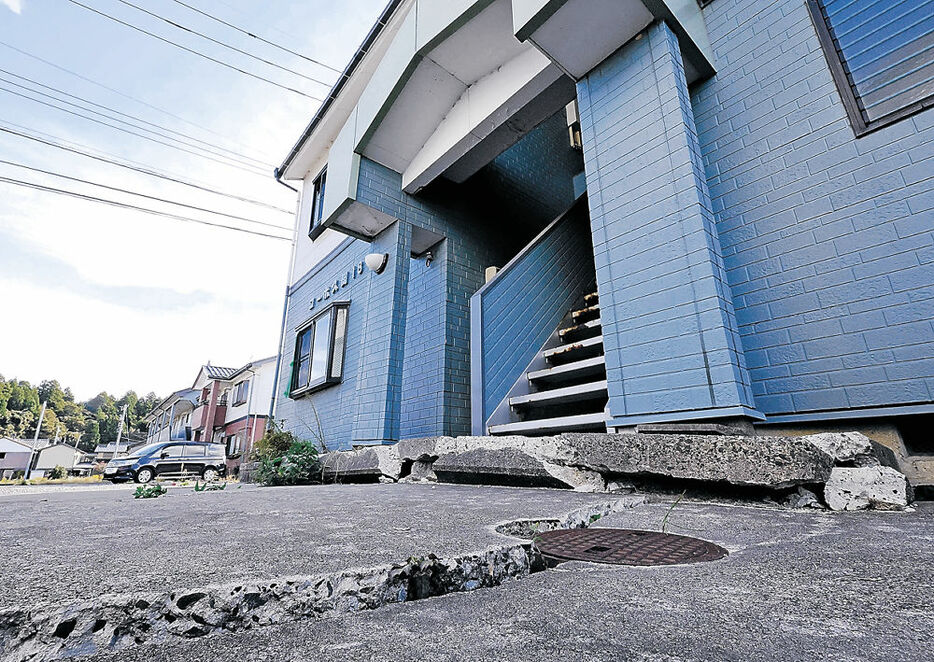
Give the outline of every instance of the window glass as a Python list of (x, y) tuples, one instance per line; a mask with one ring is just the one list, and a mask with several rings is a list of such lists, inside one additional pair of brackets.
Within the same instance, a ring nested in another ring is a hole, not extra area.
[(312, 202), (311, 200), (310, 211), (311, 216), (310, 221), (309, 234), (318, 227), (323, 219), (323, 209), (326, 178), (326, 168), (315, 180), (313, 185)]
[(191, 446), (186, 446), (185, 449), (184, 455), (186, 458), (193, 457), (205, 457), (205, 447), (201, 445), (197, 446), (193, 445)]
[(330, 340), (330, 325), (331, 315), (324, 315), (317, 320), (315, 324), (313, 349), (311, 363), (311, 381), (313, 382), (325, 377)]
[(895, 121), (929, 106), (934, 94), (934, 0), (909, 0), (855, 2), (851, 0), (809, 0), (809, 5), (824, 51), (854, 128), (860, 133)]
[(314, 330), (313, 326), (301, 332), (297, 341), (296, 360), (294, 368), (296, 377), (295, 378), (294, 388), (300, 388), (308, 384), (310, 371), (310, 361), (311, 341)]
[(166, 455), (169, 457), (183, 457), (183, 446), (177, 445), (165, 446), (160, 453), (162, 455)]
[(340, 381), (343, 364), (343, 355), (346, 343), (348, 304), (341, 302), (333, 305), (318, 316), (304, 329), (297, 335), (293, 365), (292, 391)]
[(245, 380), (245, 381), (238, 383), (235, 387), (234, 405), (239, 405), (245, 403), (248, 397), (249, 380)]
[(335, 321), (334, 347), (332, 363), (330, 373), (330, 377), (335, 378), (340, 378), (342, 374), (343, 359), (345, 344), (347, 316), (348, 311), (346, 307), (341, 307), (337, 309)]

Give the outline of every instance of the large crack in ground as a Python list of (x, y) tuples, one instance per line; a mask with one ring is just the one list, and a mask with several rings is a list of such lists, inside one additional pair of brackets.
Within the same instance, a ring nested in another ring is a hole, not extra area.
[[(103, 595), (94, 599), (63, 605), (19, 606), (0, 610), (0, 653), (4, 662), (36, 662), (71, 658), (175, 639), (199, 637), (223, 631), (238, 631), (250, 628), (379, 608), (385, 605), (496, 586), (547, 568), (533, 542), (516, 542), (443, 559), (432, 554), (371, 568), (351, 569), (325, 574), (287, 577), (255, 583), (223, 583), (164, 592), (159, 591)], [(585, 527), (603, 516), (644, 504), (644, 498), (631, 496), (601, 502), (572, 512), (561, 518), (505, 522), (493, 527), (501, 535), (531, 539), (537, 531)]]

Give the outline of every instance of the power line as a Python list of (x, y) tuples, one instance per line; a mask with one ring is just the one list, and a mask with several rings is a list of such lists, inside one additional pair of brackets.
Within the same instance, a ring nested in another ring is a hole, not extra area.
[(177, 115), (172, 112), (111, 87), (45, 59), (1, 41), (0, 45), (63, 72), (103, 89), (151, 109), (157, 111), (182, 122), (205, 131), (219, 138), (229, 140), (229, 137), (202, 125)]
[(245, 70), (175, 42), (115, 17), (83, 4), (77, 0), (66, 0), (71, 3), (108, 19), (176, 47), (180, 49), (235, 71), (278, 87), (320, 102), (320, 98), (310, 95), (299, 90), (276, 82), (272, 80)]
[(280, 45), (239, 27), (214, 16), (200, 9), (179, 0), (172, 0), (172, 1), (212, 20), (231, 28), (278, 49), (296, 56), (330, 70), (338, 74), (342, 74), (342, 71), (325, 63)]
[[(259, 176), (267, 175), (260, 169), (220, 160), (204, 154), (186, 149), (177, 145), (129, 130), (77, 112), (0, 86), (0, 90), (8, 93), (66, 113), (149, 141), (158, 144), (208, 160), (233, 168), (238, 169)], [(88, 112), (95, 112), (88, 109), (82, 109)], [(37, 94), (43, 93), (33, 92)]]
[(89, 185), (154, 201), (161, 202), (199, 211), (244, 221), (255, 224), (288, 231), (292, 231), (291, 227), (255, 220), (247, 217), (231, 214), (193, 205), (133, 191), (120, 187), (116, 187), (39, 168), (12, 161), (0, 159), (0, 163), (72, 181)]
[[(216, 190), (206, 185), (183, 179), (170, 173), (149, 168), (136, 162), (113, 159), (77, 149), (74, 145), (88, 149), (92, 148), (46, 134), (35, 132), (49, 139), (44, 139), (35, 135), (20, 132), (0, 124), (0, 131), (49, 146), (129, 170), (186, 186), (253, 205), (267, 208), (293, 216), (294, 212), (265, 202), (237, 195)], [(11, 125), (28, 131), (33, 129), (13, 124)]]
[(198, 145), (186, 142), (105, 113), (81, 106), (75, 103), (24, 85), (0, 76), (0, 81), (13, 85), (19, 88), (92, 113), (180, 143), (245, 165), (272, 168), (272, 165), (228, 149), (214, 145), (214, 144), (117, 110), (31, 79), (0, 68), (0, 72), (28, 82), (34, 86), (38, 86), (50, 90), (56, 94), (76, 99), (82, 103), (101, 108), (111, 113), (175, 134), (192, 141), (232, 154), (234, 156), (229, 156)]
[(216, 39), (175, 22), (156, 13), (150, 11), (133, 3), (128, 0), (116, 0), (119, 2), (134, 9), (166, 23), (176, 28), (195, 35), (228, 49), (284, 71), (329, 88), (332, 85), (316, 78), (307, 75), (241, 49)]
[(129, 209), (167, 218), (219, 228), (227, 229), (253, 235), (286, 241), (291, 241), (290, 238), (234, 226), (217, 223), (137, 206), (57, 188), (26, 181), (9, 178), (0, 176), (0, 182), (71, 197), (116, 207)]

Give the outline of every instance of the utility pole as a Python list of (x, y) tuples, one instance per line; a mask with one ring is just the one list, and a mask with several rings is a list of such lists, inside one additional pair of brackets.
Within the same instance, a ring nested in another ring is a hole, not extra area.
[(121, 410), (121, 414), (120, 419), (118, 425), (117, 433), (117, 437), (114, 448), (113, 459), (117, 459), (117, 454), (119, 451), (119, 447), (122, 435), (124, 425), (124, 421), (127, 413), (128, 405), (129, 404), (125, 404)]
[(33, 443), (31, 448), (28, 462), (24, 477), (28, 480), (31, 474), (31, 467), (34, 453), (38, 444), (39, 436), (47, 405), (47, 401), (43, 401), (35, 432)]

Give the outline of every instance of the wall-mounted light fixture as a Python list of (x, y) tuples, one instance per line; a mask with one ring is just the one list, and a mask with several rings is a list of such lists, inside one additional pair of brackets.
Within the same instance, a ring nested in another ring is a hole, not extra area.
[(387, 265), (389, 256), (388, 253), (370, 253), (365, 256), (364, 261), (368, 268), (376, 274), (382, 273)]
[(430, 250), (425, 257), (425, 262), (426, 268), (429, 267), (433, 259), (433, 254)]

